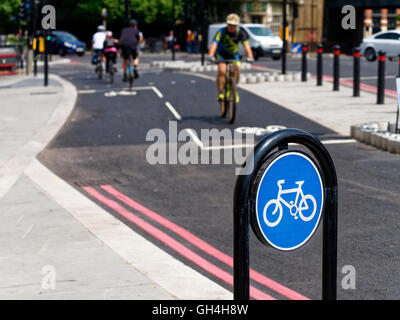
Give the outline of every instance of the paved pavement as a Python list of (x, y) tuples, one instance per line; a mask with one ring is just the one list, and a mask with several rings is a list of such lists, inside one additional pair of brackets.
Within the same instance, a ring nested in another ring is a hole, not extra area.
[[(77, 98), (77, 92), (73, 85), (57, 76), (51, 76), (49, 86), (44, 89), (41, 77), (14, 76), (0, 78), (0, 96), (2, 103), (0, 114), (0, 244), (0, 299), (233, 299), (230, 292), (172, 257), (139, 235), (80, 193), (41, 164), (36, 158), (48, 143), (53, 139), (72, 111)], [(353, 98), (349, 87), (341, 87), (340, 92), (333, 92), (331, 84), (326, 82), (322, 88), (316, 87), (313, 80), (306, 83), (294, 82), (250, 84), (242, 84), (241, 87), (315, 121), (342, 135), (349, 135), (351, 125), (372, 121), (395, 121), (396, 100), (388, 98), (384, 106), (375, 104), (375, 95), (363, 91), (361, 98)]]
[[(74, 86), (57, 76), (51, 76), (49, 86), (44, 88), (42, 77), (15, 76), (0, 78), (0, 97), (2, 101), (0, 127), (0, 214), (0, 299), (221, 299), (230, 299), (232, 294), (171, 257), (132, 231), (59, 178), (37, 161), (36, 157), (56, 134), (72, 111), (76, 101), (77, 93)], [(197, 289), (193, 291), (193, 283)]]

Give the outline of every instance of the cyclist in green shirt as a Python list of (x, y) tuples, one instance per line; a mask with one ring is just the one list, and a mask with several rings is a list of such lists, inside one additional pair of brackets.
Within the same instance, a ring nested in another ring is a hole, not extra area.
[[(239, 26), (240, 18), (237, 14), (229, 14), (227, 17), (227, 26), (218, 31), (210, 47), (208, 55), (208, 59), (213, 62), (216, 58), (218, 62), (218, 73), (217, 80), (218, 96), (217, 100), (221, 102), (224, 98), (224, 94), (226, 65), (225, 60), (235, 60), (234, 68), (236, 68), (235, 72), (237, 76), (237, 82), (239, 81), (240, 75), (239, 43), (242, 42), (247, 57), (249, 62), (253, 62), (254, 60), (253, 54), (250, 46), (246, 32)], [(239, 97), (237, 93), (236, 98), (236, 102), (239, 103)]]

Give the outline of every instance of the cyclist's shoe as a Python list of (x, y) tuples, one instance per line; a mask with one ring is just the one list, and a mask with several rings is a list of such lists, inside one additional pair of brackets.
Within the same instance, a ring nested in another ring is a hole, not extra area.
[(219, 102), (224, 100), (225, 96), (224, 98), (224, 93), (223, 92), (219, 92), (217, 97), (217, 101)]
[(134, 77), (135, 79), (139, 78), (139, 75), (137, 71), (136, 67), (133, 69), (134, 73)]

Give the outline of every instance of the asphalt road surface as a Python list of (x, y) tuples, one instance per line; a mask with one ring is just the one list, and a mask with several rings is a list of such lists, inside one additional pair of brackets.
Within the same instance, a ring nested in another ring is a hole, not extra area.
[[(169, 138), (170, 130), (177, 123), (177, 133), (186, 132), (201, 138), (201, 129), (228, 129), (231, 133), (238, 127), (263, 127), (274, 125), (303, 129), (326, 141), (343, 139), (343, 143), (326, 144), (336, 166), (339, 183), (338, 269), (338, 299), (400, 299), (399, 214), (400, 199), (398, 195), (400, 176), (399, 157), (359, 143), (344, 143), (348, 137), (341, 137), (328, 128), (245, 91), (240, 89), (240, 102), (235, 125), (229, 125), (219, 115), (214, 81), (189, 74), (171, 73), (145, 67), (140, 72), (140, 77), (134, 84), (134, 94), (126, 92), (119, 72), (112, 87), (104, 80), (97, 80), (88, 58), (71, 58), (72, 64), (53, 67), (51, 71), (72, 82), (79, 91), (76, 107), (65, 125), (40, 156), (40, 160), (59, 176), (134, 230), (178, 259), (231, 291), (233, 240), (232, 227), (233, 193), (236, 179), (235, 170), (240, 163), (224, 164), (150, 164), (145, 155), (154, 141), (145, 138), (151, 129), (161, 129)], [(322, 282), (322, 226), (310, 241), (301, 248), (291, 252), (284, 252), (263, 246), (251, 231), (250, 238), (251, 296), (256, 299), (296, 299), (301, 298), (320, 299)], [(348, 270), (355, 270), (355, 288), (348, 288)], [(264, 64), (274, 68), (275, 62), (265, 60)], [(141, 59), (145, 63), (151, 61), (151, 56)], [(178, 148), (185, 144), (179, 141)]]

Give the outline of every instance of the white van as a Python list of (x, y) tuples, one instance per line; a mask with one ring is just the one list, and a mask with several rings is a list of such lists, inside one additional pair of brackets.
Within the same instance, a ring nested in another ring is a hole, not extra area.
[[(283, 45), (283, 41), (277, 36), (273, 33), (271, 29), (262, 24), (240, 24), (247, 34), (249, 38), (249, 42), (253, 52), (254, 57), (256, 60), (260, 57), (264, 56), (268, 56), (275, 60), (279, 60), (281, 56)], [(210, 47), (213, 40), (216, 34), (220, 28), (226, 27), (226, 23), (220, 23), (216, 24), (210, 24), (208, 31), (208, 48)], [(242, 57), (246, 54), (241, 43), (239, 46), (239, 53)]]

